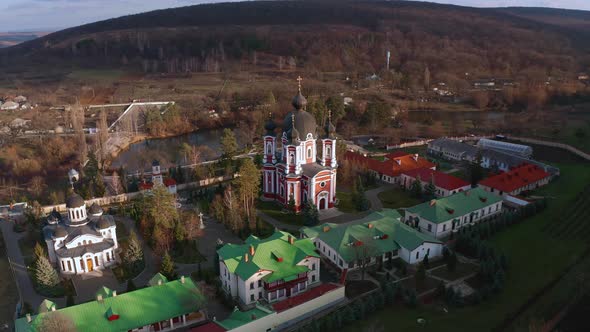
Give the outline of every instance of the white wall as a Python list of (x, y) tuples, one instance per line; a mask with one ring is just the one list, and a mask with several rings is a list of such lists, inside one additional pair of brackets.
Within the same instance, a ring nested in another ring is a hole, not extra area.
[(273, 313), (232, 330), (232, 332), (262, 332), (270, 330), (275, 330), (283, 329), (318, 312), (334, 305), (346, 299), (345, 294), (345, 287), (340, 287), (304, 303), (279, 313)]
[[(476, 210), (477, 216), (473, 216), (473, 221), (470, 216), (471, 212), (461, 216), (456, 216), (438, 224), (423, 218), (416, 214), (406, 211), (406, 220), (411, 217), (412, 218), (419, 217), (420, 220), (419, 225), (421, 231), (438, 239), (448, 236), (452, 230), (452, 221), (456, 219), (461, 220), (456, 224), (455, 229), (458, 229), (465, 226), (471, 222), (479, 222), (480, 220), (489, 218), (491, 215), (495, 215), (501, 212), (502, 208), (502, 203), (501, 201), (494, 204), (491, 204), (481, 209)], [(428, 230), (429, 224), (430, 226), (430, 230)]]

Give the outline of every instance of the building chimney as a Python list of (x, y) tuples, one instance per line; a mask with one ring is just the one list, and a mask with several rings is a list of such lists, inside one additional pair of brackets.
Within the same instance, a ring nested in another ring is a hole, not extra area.
[(394, 159), (397, 163), (400, 167), (401, 165), (401, 159)]
[(436, 204), (436, 200), (434, 199), (432, 199), (429, 204), (431, 206), (435, 206)]
[(418, 156), (420, 156), (416, 153), (417, 154), (414, 154), (413, 158), (417, 163), (418, 159)]
[(97, 296), (97, 300), (98, 302), (102, 302), (103, 298), (101, 294), (100, 294), (98, 295)]
[(113, 297), (116, 297), (117, 296), (117, 292), (115, 289), (113, 292)]
[(180, 280), (183, 285), (185, 282), (185, 277), (183, 276), (181, 276)]
[(56, 307), (54, 306), (52, 306), (51, 309), (51, 311), (56, 311)]
[(244, 256), (244, 261), (247, 262), (249, 261), (249, 256), (247, 252)]
[(249, 250), (249, 254), (253, 257), (255, 253), (255, 249), (253, 245), (250, 245)]
[(29, 324), (32, 320), (30, 313), (27, 313), (26, 316), (27, 321)]
[(323, 232), (328, 232), (330, 229), (331, 228), (327, 225), (326, 225), (324, 226), (323, 227)]
[(370, 230), (371, 229), (373, 228), (373, 224), (372, 223), (368, 223), (367, 226)]
[(288, 240), (289, 244), (293, 245), (294, 243), (294, 239), (293, 237), (289, 235)]

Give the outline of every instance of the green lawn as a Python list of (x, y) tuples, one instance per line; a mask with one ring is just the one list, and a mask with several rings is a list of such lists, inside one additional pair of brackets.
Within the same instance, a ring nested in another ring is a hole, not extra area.
[(347, 213), (357, 213), (359, 212), (356, 207), (353, 201), (352, 200), (352, 193), (348, 192), (342, 192), (338, 191), (336, 194), (338, 200), (338, 204), (337, 208), (342, 212)]
[[(374, 314), (362, 322), (350, 325), (345, 331), (357, 331), (367, 326), (368, 322), (377, 322), (386, 326), (395, 326), (398, 331), (457, 331), (459, 324), (462, 331), (488, 331), (502, 323), (505, 317), (519, 309), (534, 293), (546, 285), (578, 257), (588, 244), (582, 239), (574, 239), (567, 241), (556, 238), (543, 227), (548, 223), (559, 222), (561, 216), (570, 206), (577, 196), (590, 181), (590, 172), (585, 171), (588, 166), (581, 164), (563, 164), (555, 166), (561, 167), (562, 176), (541, 191), (552, 195), (554, 199), (550, 200), (548, 208), (541, 213), (509, 228), (498, 234), (492, 240), (492, 244), (508, 256), (510, 266), (506, 276), (505, 288), (502, 292), (481, 305), (464, 308), (449, 308), (449, 312), (445, 313), (438, 308), (424, 306), (417, 309), (410, 309), (403, 307), (388, 308)], [(427, 322), (423, 328), (415, 323), (417, 318), (424, 318)]]
[(271, 217), (276, 219), (287, 224), (298, 225), (303, 226), (304, 220), (302, 213), (297, 215), (286, 211), (277, 203), (273, 202), (261, 201), (257, 202), (257, 209)]
[(409, 207), (416, 205), (421, 203), (421, 201), (413, 197), (412, 197), (410, 193), (397, 188), (382, 192), (378, 194), (378, 198), (382, 201), (384, 208), (389, 208), (393, 209)]
[(453, 281), (467, 276), (472, 273), (477, 271), (478, 267), (472, 264), (458, 263), (456, 267), (455, 271), (449, 271), (446, 266), (441, 267), (435, 270), (431, 271), (431, 274), (437, 277), (442, 278), (446, 280)]

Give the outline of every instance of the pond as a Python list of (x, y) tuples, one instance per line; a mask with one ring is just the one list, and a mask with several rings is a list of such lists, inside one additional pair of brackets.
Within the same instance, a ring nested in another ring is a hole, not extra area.
[(184, 143), (197, 147), (201, 150), (201, 157), (200, 161), (206, 161), (219, 158), (221, 154), (221, 147), (220, 140), (223, 129), (213, 129), (209, 130), (201, 130), (187, 134), (173, 137), (148, 139), (131, 145), (125, 150), (120, 153), (111, 163), (111, 168), (117, 168), (124, 167), (127, 171), (132, 172), (144, 170), (149, 172), (153, 160), (158, 160), (163, 168), (179, 165), (183, 165), (188, 163), (181, 148)]

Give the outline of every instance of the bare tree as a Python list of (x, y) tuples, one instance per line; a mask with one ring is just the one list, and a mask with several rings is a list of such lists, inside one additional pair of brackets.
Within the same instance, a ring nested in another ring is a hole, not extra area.
[(108, 137), (108, 132), (107, 115), (106, 110), (102, 109), (99, 116), (99, 120), (97, 121), (98, 137), (98, 149), (100, 156), (99, 160), (103, 160), (106, 156), (107, 149), (106, 148)]
[(121, 194), (124, 191), (121, 182), (121, 180), (117, 172), (115, 172), (117, 171), (113, 172), (111, 179), (111, 188), (114, 194), (117, 195)]
[(41, 196), (46, 185), (45, 184), (44, 178), (40, 176), (36, 176), (34, 177), (33, 177), (30, 183), (29, 190), (35, 197), (37, 197)]
[(76, 143), (78, 147), (78, 159), (81, 166), (85, 164), (87, 158), (88, 150), (84, 130), (84, 109), (78, 102), (71, 110), (71, 115), (72, 127), (74, 131), (76, 138)]
[(51, 332), (55, 331), (68, 332), (73, 332), (77, 331), (76, 327), (72, 320), (68, 317), (62, 313), (58, 312), (50, 312), (43, 315), (42, 320), (38, 326), (37, 330), (40, 332)]

